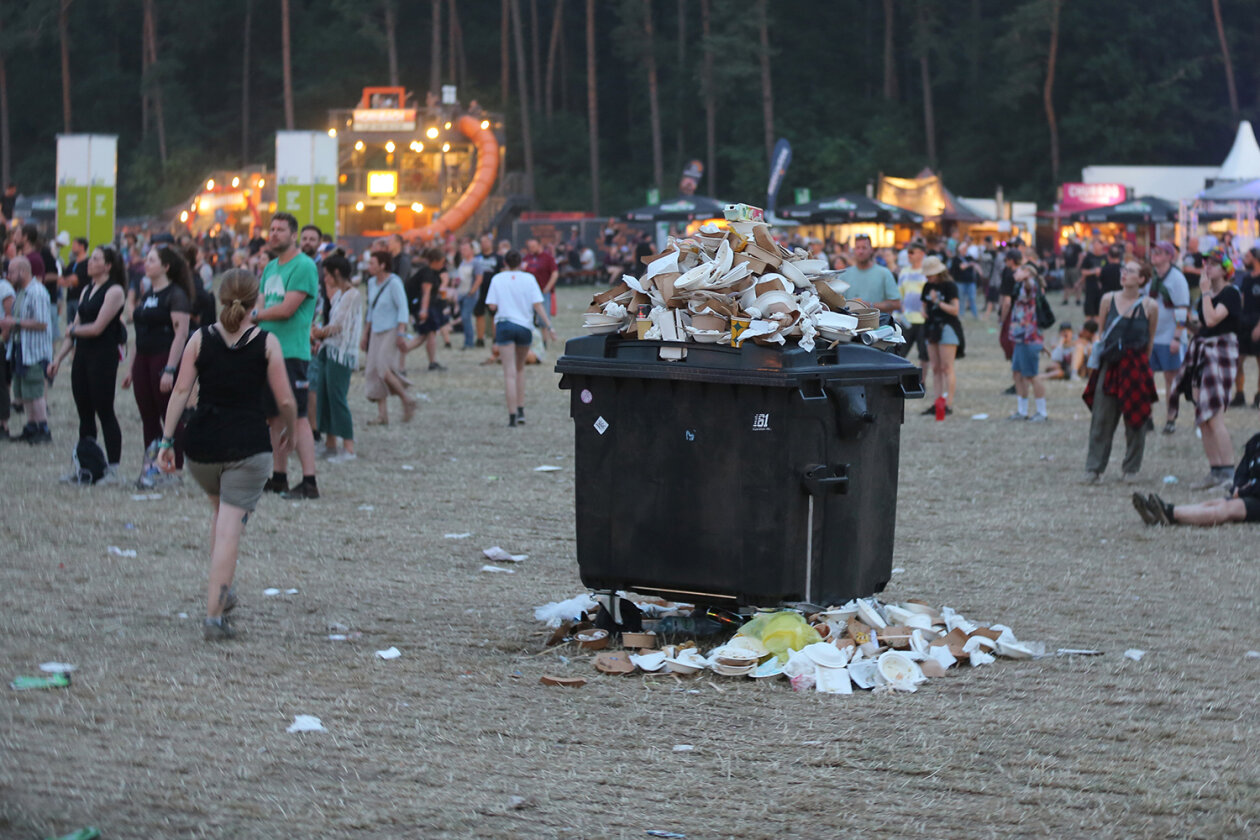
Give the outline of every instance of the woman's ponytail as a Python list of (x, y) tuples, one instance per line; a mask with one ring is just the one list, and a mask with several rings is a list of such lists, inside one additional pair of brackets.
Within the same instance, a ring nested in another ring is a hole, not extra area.
[(257, 279), (249, 270), (235, 268), (227, 271), (220, 277), (219, 296), (222, 307), (219, 314), (219, 323), (229, 333), (235, 333), (257, 300), (259, 288)]

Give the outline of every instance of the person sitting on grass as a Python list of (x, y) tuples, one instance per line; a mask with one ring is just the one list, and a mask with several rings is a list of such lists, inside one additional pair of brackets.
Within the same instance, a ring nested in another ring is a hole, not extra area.
[(1093, 319), (1087, 319), (1082, 326), (1081, 330), (1076, 339), (1073, 349), (1071, 360), (1071, 368), (1075, 379), (1087, 378), (1089, 374), (1088, 364), (1098, 333), (1098, 323)]
[(1242, 458), (1235, 471), (1227, 497), (1189, 505), (1171, 505), (1155, 494), (1144, 495), (1137, 493), (1132, 494), (1132, 503), (1146, 525), (1170, 525), (1181, 524), (1207, 526), (1236, 522), (1260, 522), (1260, 434), (1256, 434), (1248, 441)]
[(1038, 376), (1044, 380), (1073, 380), (1077, 378), (1071, 364), (1076, 344), (1072, 327), (1070, 323), (1065, 322), (1060, 325), (1058, 338), (1054, 346), (1042, 350), (1049, 358), (1045, 368)]

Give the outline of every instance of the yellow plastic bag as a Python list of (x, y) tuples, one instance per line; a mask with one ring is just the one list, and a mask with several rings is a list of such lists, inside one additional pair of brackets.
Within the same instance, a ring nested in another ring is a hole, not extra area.
[(820, 640), (818, 632), (812, 628), (800, 613), (790, 610), (783, 610), (777, 612), (761, 614), (740, 628), (739, 635), (756, 638), (781, 662), (786, 661), (789, 650), (799, 650), (808, 645)]

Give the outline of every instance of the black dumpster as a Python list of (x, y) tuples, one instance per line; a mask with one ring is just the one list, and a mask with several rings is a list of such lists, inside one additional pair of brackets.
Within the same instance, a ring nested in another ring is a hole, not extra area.
[(571, 339), (556, 366), (561, 388), (571, 391), (571, 416), (575, 424), (577, 557), (582, 582), (593, 590), (632, 590), (697, 603), (774, 605), (785, 602), (835, 604), (881, 591), (889, 580), (894, 539), (900, 432), (906, 399), (923, 397), (918, 368), (895, 355), (855, 344), (807, 352), (792, 344), (782, 348), (687, 343), (685, 360), (660, 361), (662, 343), (599, 335)]

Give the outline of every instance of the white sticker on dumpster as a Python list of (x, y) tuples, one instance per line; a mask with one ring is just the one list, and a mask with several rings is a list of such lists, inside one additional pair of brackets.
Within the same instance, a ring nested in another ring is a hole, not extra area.
[(606, 432), (609, 427), (609, 423), (601, 416), (594, 422), (594, 427), (599, 434), (602, 435)]
[(593, 396), (592, 392), (588, 389), (583, 389), (580, 393), (580, 398), (583, 404), (590, 404), (593, 400)]
[(771, 430), (770, 423), (770, 413), (758, 413), (753, 416), (752, 431), (767, 431)]

